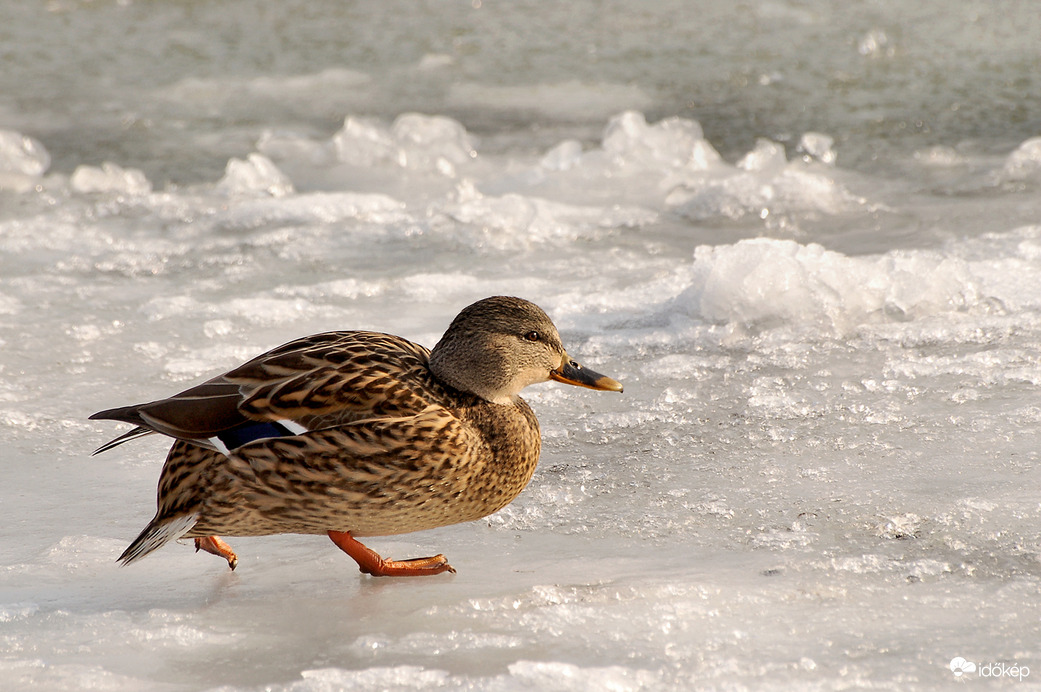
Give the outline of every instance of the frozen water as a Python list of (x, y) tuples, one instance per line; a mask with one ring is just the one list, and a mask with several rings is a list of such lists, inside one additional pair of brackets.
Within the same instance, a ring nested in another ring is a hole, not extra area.
[(1009, 155), (1002, 170), (1003, 175), (1006, 179), (1013, 180), (1024, 179), (1041, 172), (1041, 136), (1024, 141), (1018, 148)]
[(250, 153), (245, 161), (233, 158), (228, 163), (224, 176), (217, 184), (217, 188), (232, 196), (256, 194), (262, 196), (283, 197), (295, 191), (291, 181), (280, 171), (271, 160), (259, 153)]
[(142, 195), (150, 193), (152, 188), (150, 183), (141, 171), (134, 169), (127, 170), (112, 162), (105, 162), (100, 168), (86, 165), (77, 166), (69, 181), (69, 185), (72, 191), (79, 193), (100, 193), (109, 192), (130, 195)]
[(43, 145), (33, 138), (10, 130), (0, 130), (0, 191), (7, 190), (18, 192), (27, 192), (50, 166), (50, 157)]
[[(1038, 51), (1041, 17), (1029, 3), (685, 3), (345, 3), (322, 2), (148, 3), (59, 1), (11, 4), (0, 32), (10, 67), (0, 73), (0, 469), (0, 690), (366, 690), (949, 689), (956, 656), (978, 664), (967, 685), (982, 685), (987, 662), (1034, 669), (1019, 685), (1036, 689), (1041, 671), (1041, 405), (1041, 137)], [(328, 541), (313, 537), (232, 538), (240, 568), (175, 544), (124, 570), (114, 560), (151, 516), (164, 441), (149, 438), (90, 459), (118, 427), (86, 420), (94, 410), (170, 394), (295, 336), (332, 329), (377, 328), (432, 345), (461, 306), (490, 294), (521, 294), (548, 309), (574, 356), (626, 383), (623, 396), (542, 384), (526, 394), (543, 423), (544, 455), (532, 484), (512, 505), (480, 522), (371, 542), (393, 558), (446, 552), (459, 574), (413, 581), (368, 579)]]

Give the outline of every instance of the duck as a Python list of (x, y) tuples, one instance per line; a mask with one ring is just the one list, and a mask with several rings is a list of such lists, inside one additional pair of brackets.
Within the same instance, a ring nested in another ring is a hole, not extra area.
[(432, 350), (398, 336), (371, 331), (331, 331), (293, 340), (169, 398), (99, 411), (89, 419), (119, 421), (136, 427), (97, 448), (94, 455), (147, 435), (160, 434), (173, 439), (158, 482), (156, 515), (117, 560), (128, 565), (172, 541), (194, 538), (195, 548), (224, 558), (233, 571), (239, 557), (221, 536), (324, 535), (356, 561), (362, 573), (374, 576), (424, 576), (456, 571), (443, 555), (399, 560), (386, 559), (357, 539), (415, 532), (479, 519), (500, 510), (516, 498), (531, 480), (540, 456), (541, 440), (538, 419), (519, 393), (528, 386), (550, 380), (595, 390), (623, 392), (622, 383), (580, 365), (569, 356), (550, 317), (534, 303), (517, 297), (495, 295), (467, 306), (457, 315)]

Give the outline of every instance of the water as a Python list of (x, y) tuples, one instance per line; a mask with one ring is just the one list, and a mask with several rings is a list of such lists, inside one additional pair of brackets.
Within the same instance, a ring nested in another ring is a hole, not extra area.
[[(1041, 380), (1041, 126), (1040, 16), (1028, 3), (677, 3), (476, 3), (144, 3), (56, 1), (9, 6), (0, 34), (9, 68), (0, 73), (0, 420), (5, 441), (0, 468), (0, 688), (17, 690), (644, 689), (948, 689), (955, 656), (977, 664), (962, 675), (980, 686), (997, 671), (1028, 690), (1041, 672), (1041, 544), (1036, 389)], [(101, 408), (168, 395), (295, 336), (332, 329), (377, 328), (432, 345), (455, 313), (471, 301), (500, 292), (532, 298), (553, 316), (572, 354), (626, 384), (623, 396), (546, 384), (527, 390), (545, 431), (543, 461), (530, 487), (507, 509), (480, 522), (371, 542), (385, 556), (447, 554), (459, 573), (416, 581), (367, 579), (328, 541), (309, 536), (233, 539), (240, 569), (175, 544), (124, 570), (114, 560), (151, 516), (164, 442), (148, 439), (92, 459), (88, 453), (119, 430), (85, 418)]]

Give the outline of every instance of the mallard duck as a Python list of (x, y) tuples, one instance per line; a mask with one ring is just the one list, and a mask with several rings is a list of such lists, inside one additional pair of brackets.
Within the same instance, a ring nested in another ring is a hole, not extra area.
[(550, 318), (535, 304), (515, 297), (490, 297), (463, 308), (432, 351), (398, 336), (366, 331), (332, 331), (292, 341), (168, 399), (102, 411), (90, 417), (131, 423), (137, 427), (100, 447), (94, 454), (154, 432), (175, 438), (159, 478), (156, 515), (118, 560), (127, 565), (178, 538), (194, 538), (196, 548), (225, 558), (234, 571), (238, 556), (219, 536), (254, 536), (284, 533), (325, 534), (358, 563), (361, 572), (376, 576), (410, 576), (455, 572), (443, 555), (409, 560), (387, 560), (358, 541), (356, 537), (395, 535), (475, 520), (498, 511), (512, 501), (532, 478), (541, 450), (537, 417), (519, 394), (527, 385), (552, 380), (599, 390), (622, 391), (621, 383), (584, 368), (569, 357)]

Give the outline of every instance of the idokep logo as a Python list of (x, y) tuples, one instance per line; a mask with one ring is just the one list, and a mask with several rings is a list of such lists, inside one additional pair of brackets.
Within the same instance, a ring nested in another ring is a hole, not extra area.
[(952, 659), (949, 663), (949, 667), (956, 678), (969, 678), (973, 677), (988, 678), (1002, 678), (1006, 677), (1021, 680), (1029, 676), (1030, 672), (1029, 667), (1020, 665), (1016, 663), (1008, 664), (1003, 662), (985, 663), (977, 664), (960, 656)]

